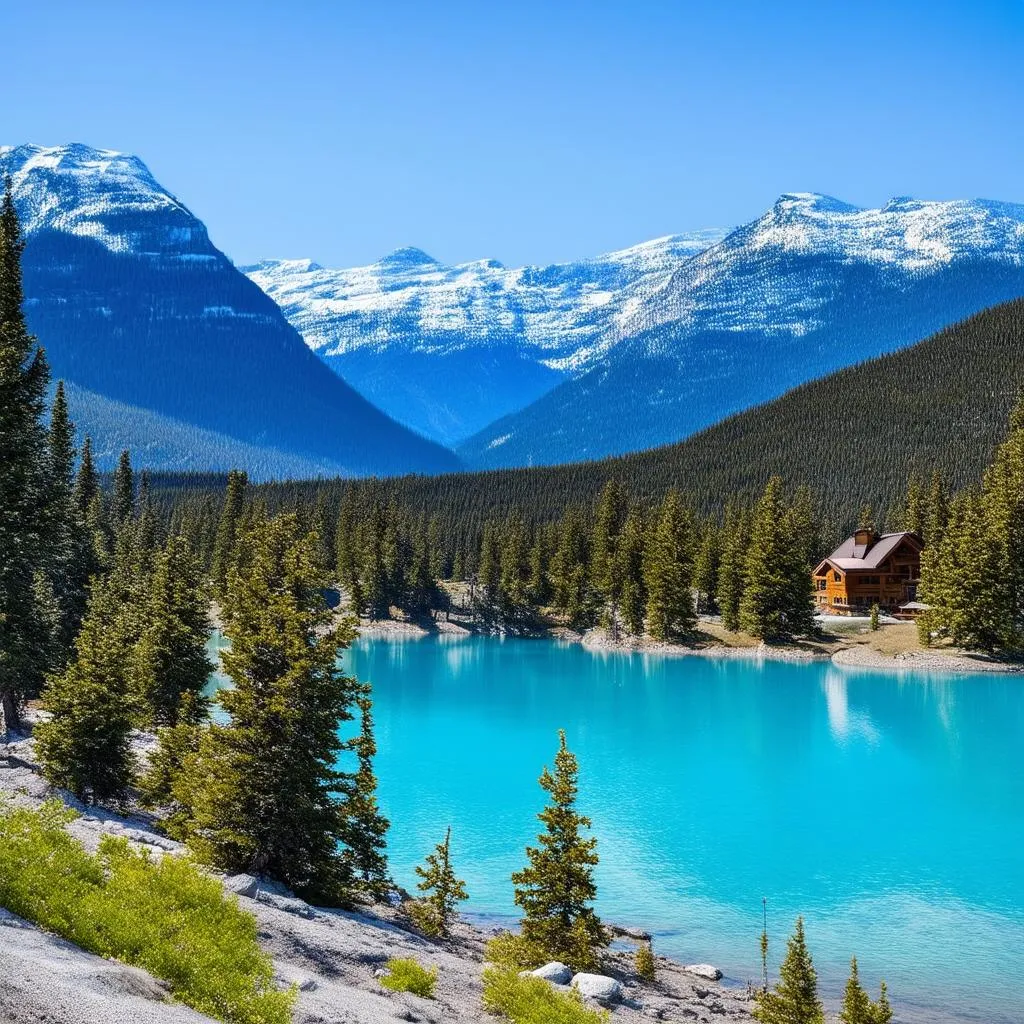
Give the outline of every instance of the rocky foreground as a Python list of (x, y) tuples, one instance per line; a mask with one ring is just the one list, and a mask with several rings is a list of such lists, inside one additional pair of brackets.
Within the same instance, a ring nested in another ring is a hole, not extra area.
[[(463, 922), (450, 942), (432, 942), (407, 929), (396, 911), (384, 907), (361, 914), (313, 907), (274, 884), (244, 876), (232, 876), (223, 881), (259, 923), (261, 944), (273, 959), (280, 984), (299, 986), (294, 1024), (389, 1024), (393, 1022), (495, 1022), (481, 1007), (484, 946), (489, 934)], [(209, 1019), (171, 1001), (165, 986), (144, 972), (95, 957), (0, 910), (0, 1021), (10, 1024), (193, 1024)], [(658, 981), (649, 985), (635, 976), (631, 952), (612, 952), (604, 970), (621, 988), (610, 1008), (613, 1021), (623, 1024), (653, 1020), (698, 1022), (751, 1020), (747, 991), (728, 988), (658, 957)], [(34, 807), (57, 795), (83, 813), (68, 829), (90, 849), (95, 849), (104, 833), (120, 835), (161, 855), (181, 853), (182, 846), (157, 833), (152, 819), (78, 807), (69, 795), (52, 790), (36, 769), (31, 738), (0, 742), (0, 795)], [(391, 957), (412, 957), (439, 971), (435, 1000), (386, 990), (376, 975)]]

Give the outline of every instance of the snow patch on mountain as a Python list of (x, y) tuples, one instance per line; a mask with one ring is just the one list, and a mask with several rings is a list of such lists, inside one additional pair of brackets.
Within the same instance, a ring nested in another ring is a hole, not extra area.
[(725, 231), (713, 229), (661, 238), (592, 259), (563, 264), (509, 268), (493, 258), (446, 266), (415, 247), (401, 249), (368, 266), (346, 269), (327, 269), (308, 259), (268, 260), (242, 270), (277, 302), (311, 347), (327, 358), (365, 349), (447, 354), (481, 345), (513, 349), (553, 370), (578, 373), (599, 358), (615, 328), (647, 294), (664, 284), (679, 265), (724, 238)]

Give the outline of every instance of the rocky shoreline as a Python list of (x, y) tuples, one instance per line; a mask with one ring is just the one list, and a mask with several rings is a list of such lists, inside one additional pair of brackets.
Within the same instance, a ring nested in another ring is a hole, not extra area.
[[(395, 909), (379, 905), (360, 913), (313, 907), (272, 883), (244, 876), (222, 878), (226, 887), (258, 921), (261, 946), (273, 957), (278, 983), (299, 989), (293, 1024), (392, 1024), (396, 1022), (495, 1022), (481, 1007), (484, 945), (493, 932), (460, 921), (451, 940), (436, 943), (413, 932)], [(195, 1024), (209, 1019), (168, 1000), (166, 986), (143, 972), (98, 958), (9, 914), (0, 912), (0, 1019), (11, 1024), (147, 1024)], [(618, 997), (608, 1005), (613, 1021), (630, 1024), (653, 1020), (698, 1022), (751, 1020), (751, 999), (745, 988), (731, 988), (711, 979), (716, 969), (703, 965), (686, 966), (657, 956), (658, 980), (650, 984), (636, 976), (632, 951), (612, 950), (601, 970), (619, 986)], [(36, 770), (31, 738), (0, 738), (0, 798), (35, 807), (56, 795), (82, 813), (68, 829), (90, 849), (96, 849), (103, 834), (118, 834), (158, 855), (178, 855), (183, 847), (160, 834), (152, 817), (79, 807), (72, 797), (52, 789)], [(439, 972), (435, 1000), (386, 990), (377, 976), (391, 957), (412, 957)], [(619, 937), (639, 942), (641, 934), (634, 929), (618, 929)], [(137, 737), (144, 749), (146, 736)]]
[[(672, 643), (645, 637), (625, 636), (615, 640), (605, 628), (593, 628), (582, 633), (565, 627), (555, 627), (530, 636), (537, 639), (552, 639), (570, 643), (578, 643), (589, 650), (613, 653), (637, 653), (676, 657), (699, 657), (723, 660), (772, 661), (795, 663), (827, 662), (846, 668), (857, 668), (921, 674), (1024, 673), (1024, 663), (1000, 661), (979, 653), (922, 649), (889, 654), (874, 650), (863, 644), (842, 642), (834, 649), (807, 646), (758, 643), (747, 646), (733, 646), (713, 641), (701, 645)], [(455, 623), (439, 621), (429, 625), (393, 620), (360, 620), (359, 633), (366, 638), (388, 640), (414, 639), (435, 635), (469, 637), (482, 634)]]

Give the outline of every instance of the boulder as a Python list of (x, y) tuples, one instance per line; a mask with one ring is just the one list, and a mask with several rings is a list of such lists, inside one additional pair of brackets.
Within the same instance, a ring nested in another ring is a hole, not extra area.
[(601, 975), (585, 973), (579, 973), (572, 978), (571, 985), (583, 996), (594, 1000), (603, 1005), (610, 1005), (621, 1001), (623, 993), (620, 983), (613, 978)]
[(566, 964), (554, 960), (530, 972), (534, 976), (557, 985), (567, 985), (573, 980), (573, 972)]
[(652, 937), (651, 933), (639, 927), (616, 925), (609, 925), (609, 930), (614, 937), (620, 937), (629, 939), (639, 942), (652, 942)]
[(717, 981), (721, 979), (723, 975), (721, 970), (709, 964), (693, 964), (684, 966), (683, 970), (688, 973), (713, 981)]
[(230, 876), (224, 880), (224, 888), (237, 895), (250, 898), (254, 898), (259, 893), (259, 880), (251, 875), (242, 873)]

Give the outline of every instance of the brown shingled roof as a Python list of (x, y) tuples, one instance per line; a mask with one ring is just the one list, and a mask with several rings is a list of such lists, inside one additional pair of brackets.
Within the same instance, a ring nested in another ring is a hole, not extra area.
[(919, 537), (911, 532), (884, 533), (869, 546), (862, 544), (856, 544), (854, 536), (849, 537), (817, 567), (819, 571), (827, 561), (837, 568), (845, 570), (867, 570), (878, 569), (884, 560), (895, 551), (905, 539), (911, 539), (919, 549), (923, 546)]

